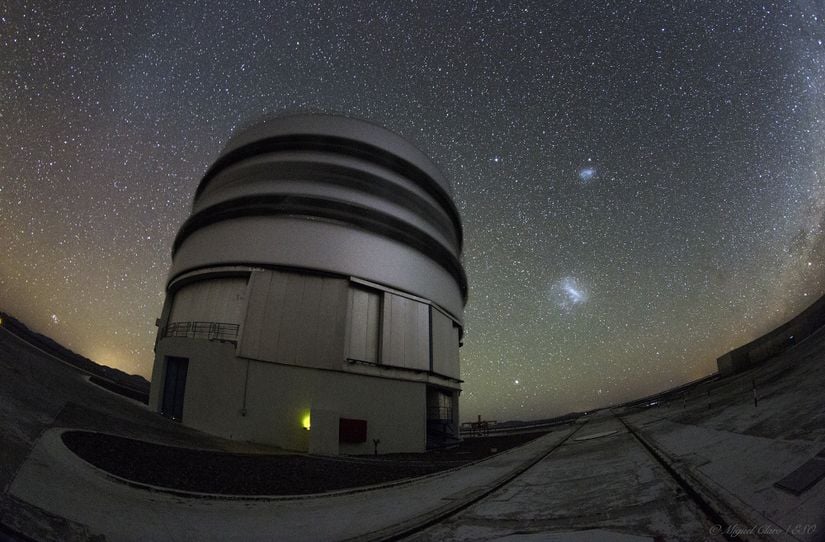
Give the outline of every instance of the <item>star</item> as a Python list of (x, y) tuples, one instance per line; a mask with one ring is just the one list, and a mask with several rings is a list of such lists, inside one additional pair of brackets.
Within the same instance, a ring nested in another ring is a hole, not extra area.
[[(351, 115), (391, 129), (433, 160), (450, 184), (463, 226), (463, 258), (471, 289), (463, 320), (461, 411), (500, 419), (547, 416), (645, 396), (716, 371), (716, 357), (793, 317), (825, 292), (823, 215), (825, 211), (825, 122), (824, 23), (815, 2), (783, 2), (767, 11), (751, 2), (651, 3), (640, 26), (634, 4), (581, 0), (573, 11), (557, 3), (535, 3), (528, 12), (493, 2), (483, 10), (463, 10), (444, 2), (425, 12), (389, 2), (377, 17), (371, 3), (323, 3), (310, 9), (300, 3), (151, 3), (79, 2), (68, 25), (64, 11), (37, 0), (23, 3), (0, 16), (5, 71), (0, 113), (0, 296), (4, 310), (80, 354), (92, 357), (102, 351), (122, 369), (149, 377), (174, 237), (190, 212), (196, 186), (234, 132), (265, 116), (311, 111)], [(501, 382), (528, 382), (553, 393), (529, 396), (516, 384), (508, 397), (498, 393)], [(421, 229), (436, 236), (444, 217), (434, 215)], [(429, 206), (403, 195), (415, 187), (399, 186), (398, 201)]]

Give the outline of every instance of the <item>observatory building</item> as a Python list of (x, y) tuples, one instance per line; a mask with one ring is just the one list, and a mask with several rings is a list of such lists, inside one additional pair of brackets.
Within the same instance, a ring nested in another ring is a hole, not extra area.
[(400, 136), (369, 123), (339, 116), (300, 115), (266, 120), (236, 134), (199, 183), (190, 216), (177, 233), (156, 344), (150, 402), (153, 409), (188, 426), (223, 437), (324, 454), (419, 451), (458, 439), (459, 353), (468, 283), (461, 263), (462, 227), (449, 184), (428, 158)]

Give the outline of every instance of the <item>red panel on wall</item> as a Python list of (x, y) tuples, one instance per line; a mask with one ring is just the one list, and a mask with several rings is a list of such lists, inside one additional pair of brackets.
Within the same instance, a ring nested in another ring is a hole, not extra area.
[(367, 441), (367, 421), (365, 420), (339, 418), (339, 442), (346, 443), (362, 443)]

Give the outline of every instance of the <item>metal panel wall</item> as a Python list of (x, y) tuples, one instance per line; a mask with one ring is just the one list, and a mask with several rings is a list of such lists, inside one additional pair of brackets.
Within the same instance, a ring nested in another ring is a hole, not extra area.
[(351, 286), (349, 290), (350, 302), (349, 337), (347, 358), (374, 363), (379, 363), (379, 349), (381, 309), (381, 292)]
[(244, 322), (241, 341), (239, 345), (239, 355), (246, 357), (256, 357), (260, 349), (261, 336), (265, 319), (265, 313), (268, 301), (268, 294), (272, 275), (270, 271), (256, 270), (251, 273), (249, 281), (247, 310)]
[(332, 368), (340, 365), (343, 359), (345, 320), (347, 305), (347, 280), (275, 271), (260, 271), (253, 274), (250, 290), (250, 300), (239, 355), (250, 358), (304, 366)]
[(232, 277), (230, 278), (217, 278), (198, 281), (184, 286), (179, 290), (175, 294), (170, 316), (168, 322), (216, 322), (240, 324), (245, 310), (247, 278), (243, 277)]
[(454, 378), (459, 379), (459, 330), (452, 320), (438, 310), (431, 307), (432, 329), (432, 369), (435, 373)]
[(409, 293), (435, 302), (453, 316), (460, 320), (464, 305), (460, 288), (447, 270), (418, 249), (381, 235), (331, 222), (279, 215), (259, 217), (253, 216), (218, 222), (204, 227), (191, 234), (181, 246), (174, 258), (170, 276), (175, 277), (197, 268), (225, 265), (235, 265), (239, 262), (259, 262), (263, 265), (284, 266), (327, 271), (339, 275), (356, 277)]
[(384, 324), (382, 332), (382, 364), (414, 369), (429, 370), (429, 320), (428, 305), (400, 296), (386, 292), (384, 300)]

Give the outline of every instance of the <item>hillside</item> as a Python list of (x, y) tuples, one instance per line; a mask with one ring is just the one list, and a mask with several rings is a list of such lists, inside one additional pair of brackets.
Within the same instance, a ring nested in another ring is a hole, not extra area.
[[(24, 323), (7, 313), (0, 311), (0, 325), (18, 337), (65, 362), (78, 368), (92, 375), (113, 383), (127, 389), (115, 391), (132, 391), (141, 396), (148, 395), (150, 383), (143, 377), (126, 373), (118, 369), (99, 364), (87, 358), (76, 353), (44, 335), (36, 332), (27, 327)], [(94, 383), (107, 387), (106, 383), (98, 380)]]

